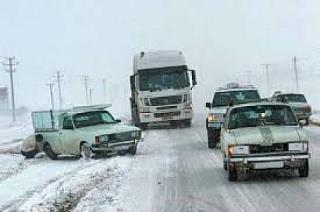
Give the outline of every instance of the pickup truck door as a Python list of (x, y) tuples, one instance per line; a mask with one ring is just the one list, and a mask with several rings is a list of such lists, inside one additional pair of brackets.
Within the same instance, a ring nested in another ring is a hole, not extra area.
[(79, 144), (77, 133), (77, 131), (75, 130), (70, 116), (65, 116), (63, 120), (62, 128), (60, 132), (60, 148), (62, 153), (65, 154), (75, 154), (79, 152), (78, 148)]

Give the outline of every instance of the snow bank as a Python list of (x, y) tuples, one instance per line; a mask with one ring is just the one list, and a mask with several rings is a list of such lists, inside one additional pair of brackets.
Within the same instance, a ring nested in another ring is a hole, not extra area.
[(320, 125), (320, 111), (318, 111), (314, 113), (313, 114), (310, 118), (311, 123), (315, 124), (316, 125)]

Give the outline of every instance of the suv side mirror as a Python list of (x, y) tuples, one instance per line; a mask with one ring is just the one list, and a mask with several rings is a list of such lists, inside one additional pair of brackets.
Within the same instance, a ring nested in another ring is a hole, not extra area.
[(192, 80), (192, 84), (193, 86), (197, 85), (196, 75), (195, 70), (190, 70), (191, 72)]
[(206, 102), (206, 108), (210, 108), (208, 109), (212, 108), (212, 104), (210, 102)]

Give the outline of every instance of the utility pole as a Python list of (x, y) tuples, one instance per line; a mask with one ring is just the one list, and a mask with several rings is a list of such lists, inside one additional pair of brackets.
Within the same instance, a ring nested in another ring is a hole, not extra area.
[(86, 96), (86, 104), (89, 105), (89, 101), (88, 90), (88, 79), (89, 79), (88, 75), (87, 75), (82, 76), (84, 77), (84, 81)]
[(106, 78), (102, 79), (103, 89), (103, 103), (106, 103), (106, 79), (104, 79)]
[(272, 65), (270, 64), (263, 64), (261, 65), (265, 67), (266, 77), (266, 81), (267, 87), (266, 85), (267, 89), (266, 88), (267, 91), (267, 95), (270, 96), (270, 84), (269, 71), (269, 67)]
[(294, 67), (295, 78), (296, 92), (299, 92), (299, 81), (298, 74), (297, 63), (297, 59), (295, 55), (293, 59)]
[(59, 109), (62, 109), (62, 100), (63, 102), (62, 98), (62, 95), (61, 82), (63, 75), (62, 76), (60, 71), (57, 71), (56, 74), (56, 76), (58, 87), (59, 103)]
[(8, 63), (1, 63), (4, 65), (9, 67), (8, 71), (7, 69), (6, 71), (10, 74), (10, 78), (11, 94), (12, 117), (12, 121), (15, 122), (16, 120), (16, 116), (15, 99), (14, 90), (13, 73), (15, 72), (15, 68), (17, 64), (18, 66), (18, 62), (16, 62), (15, 57), (10, 57), (6, 58), (8, 61)]
[(251, 70), (247, 70), (246, 73), (248, 86), (249, 85), (251, 84), (251, 72), (252, 74)]
[(53, 88), (54, 84), (52, 83), (51, 83), (46, 84), (48, 85), (50, 90), (51, 104), (51, 110), (54, 111), (54, 101), (53, 92)]
[(91, 88), (89, 89), (90, 99), (90, 105), (94, 104), (93, 103), (93, 89)]

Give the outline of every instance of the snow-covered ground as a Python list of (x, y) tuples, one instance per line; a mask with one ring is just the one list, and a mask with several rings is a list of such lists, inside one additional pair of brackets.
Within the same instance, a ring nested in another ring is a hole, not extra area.
[[(310, 140), (310, 150), (312, 157), (310, 164), (310, 176), (306, 178), (300, 178), (295, 174), (284, 172), (277, 173), (273, 172), (253, 175), (247, 180), (231, 183), (227, 179), (226, 173), (222, 167), (222, 158), (219, 149), (211, 150), (207, 148), (204, 120), (204, 116), (199, 115), (191, 128), (173, 129), (151, 129), (144, 132), (145, 142), (140, 144), (137, 155), (133, 156), (118, 156), (110, 158), (93, 160), (86, 160), (70, 157), (64, 157), (56, 161), (52, 161), (43, 154), (39, 154), (36, 158), (27, 160), (12, 151), (0, 153), (0, 211), (113, 211), (117, 212), (122, 211), (238, 211), (320, 211), (320, 145), (318, 141), (320, 134), (320, 127), (315, 126), (305, 127)], [(5, 136), (0, 136), (5, 146), (0, 146), (0, 151), (3, 147), (8, 148), (7, 143), (13, 140), (22, 138), (29, 131), (29, 126), (19, 125), (21, 126), (9, 126), (1, 129)]]
[(318, 125), (320, 125), (320, 111), (316, 111), (318, 112), (314, 112), (312, 116), (310, 118), (311, 123)]

